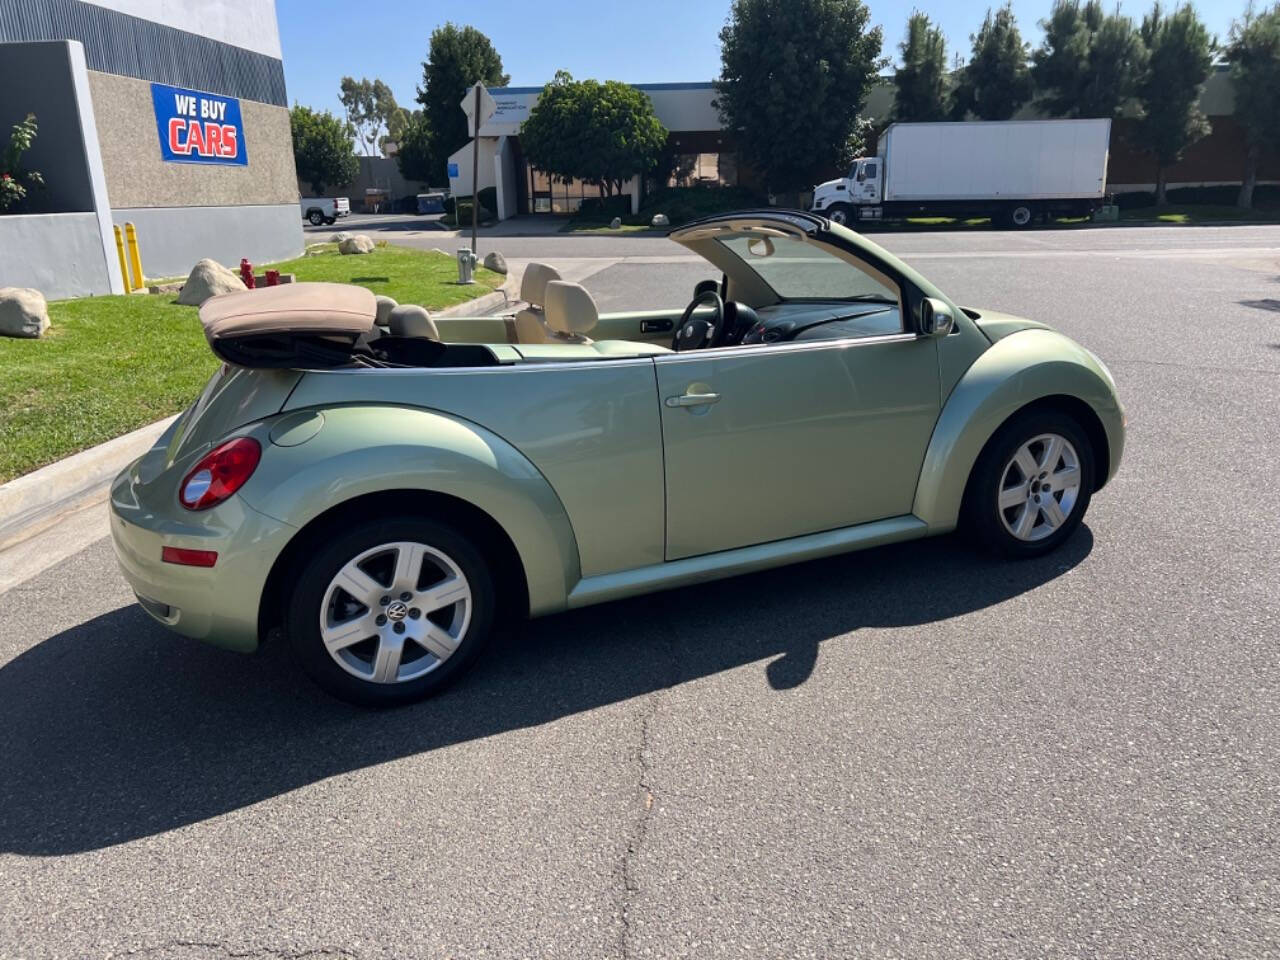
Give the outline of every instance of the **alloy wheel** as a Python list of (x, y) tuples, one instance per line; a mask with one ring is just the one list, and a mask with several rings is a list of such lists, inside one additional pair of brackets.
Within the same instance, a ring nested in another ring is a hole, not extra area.
[(1077, 451), (1067, 439), (1057, 434), (1049, 433), (1034, 437), (1021, 445), (1005, 467), (998, 492), (998, 512), (1007, 531), (1020, 541), (1035, 542), (1050, 536), (1066, 522), (1076, 505), (1080, 493), (1081, 469)]
[(472, 588), (458, 563), (440, 550), (422, 543), (401, 541), (374, 546), (348, 561), (333, 577), (323, 595), (319, 616), (321, 638), (330, 657), (344, 670), (362, 680), (382, 684), (404, 683), (432, 672), (453, 655), (466, 635), (473, 608)]

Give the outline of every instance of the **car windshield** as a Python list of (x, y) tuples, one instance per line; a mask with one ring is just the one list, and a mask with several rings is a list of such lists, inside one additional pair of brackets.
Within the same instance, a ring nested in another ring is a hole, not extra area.
[(782, 300), (865, 300), (897, 303), (899, 292), (890, 282), (866, 269), (862, 269), (826, 250), (820, 245), (789, 237), (763, 237), (741, 234), (716, 241), (737, 256), (769, 286)]

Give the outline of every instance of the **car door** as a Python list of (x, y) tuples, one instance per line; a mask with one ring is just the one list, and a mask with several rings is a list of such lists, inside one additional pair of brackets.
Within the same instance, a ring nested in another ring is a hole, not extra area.
[(910, 513), (923, 456), (940, 409), (937, 340), (901, 333), (884, 336), (768, 344), (662, 355), (655, 360), (661, 408), (666, 494), (666, 560), (671, 560), (772, 541)]

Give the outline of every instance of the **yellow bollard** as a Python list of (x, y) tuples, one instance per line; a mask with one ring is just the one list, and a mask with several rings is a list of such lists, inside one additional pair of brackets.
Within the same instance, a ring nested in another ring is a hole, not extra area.
[(126, 259), (123, 233), (120, 227), (117, 225), (113, 227), (114, 231), (124, 289), (126, 294), (131, 293), (132, 289)]
[(136, 229), (132, 222), (125, 222), (125, 233), (128, 246), (133, 288), (139, 290), (143, 288), (144, 282)]

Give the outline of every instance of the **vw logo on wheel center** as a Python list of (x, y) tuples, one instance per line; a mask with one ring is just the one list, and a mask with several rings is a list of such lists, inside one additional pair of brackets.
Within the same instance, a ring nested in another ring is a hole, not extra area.
[(396, 622), (404, 621), (408, 614), (408, 608), (406, 604), (399, 600), (395, 600), (386, 608), (386, 615), (389, 621)]

